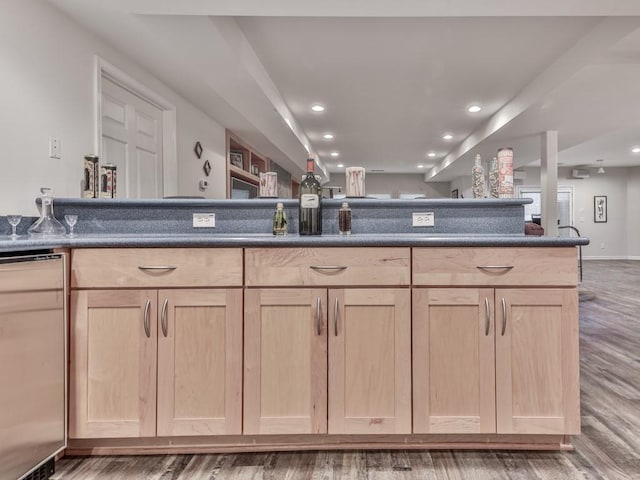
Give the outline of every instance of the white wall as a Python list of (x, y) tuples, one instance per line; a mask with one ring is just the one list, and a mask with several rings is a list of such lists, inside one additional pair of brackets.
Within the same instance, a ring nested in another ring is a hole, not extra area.
[[(625, 259), (632, 255), (631, 249), (638, 251), (637, 247), (631, 245), (630, 220), (632, 207), (628, 209), (627, 205), (637, 205), (640, 200), (639, 185), (640, 173), (630, 174), (634, 170), (640, 169), (618, 168), (607, 167), (605, 174), (596, 174), (594, 169), (588, 179), (572, 179), (568, 168), (560, 168), (558, 175), (558, 186), (569, 186), (574, 188), (574, 226), (579, 229), (581, 235), (590, 239), (590, 245), (583, 247), (583, 254), (585, 258), (594, 259)], [(608, 211), (608, 218), (606, 223), (594, 223), (594, 196), (607, 195)], [(522, 186), (540, 186), (539, 169), (526, 169), (527, 177)], [(630, 191), (635, 191), (636, 204), (630, 202)], [(634, 229), (638, 230), (638, 221), (636, 220)]]
[(640, 260), (640, 215), (638, 212), (640, 208), (640, 167), (628, 168), (627, 195), (627, 245), (628, 255), (630, 259)]
[[(450, 197), (449, 182), (429, 183), (424, 182), (424, 174), (387, 174), (383, 173), (373, 174), (366, 171), (365, 180), (365, 189), (367, 194), (390, 194), (392, 198), (398, 198), (401, 193), (416, 193), (425, 195), (428, 198)], [(342, 187), (342, 195), (345, 191), (345, 174), (330, 173), (330, 181), (327, 185)]]
[[(198, 190), (197, 181), (204, 177), (201, 160), (196, 159), (193, 149), (196, 139), (211, 152), (212, 179), (225, 179), (224, 149), (224, 127), (186, 101), (139, 66), (96, 36), (87, 31), (44, 0), (0, 0), (0, 151), (2, 170), (0, 177), (0, 214), (14, 213), (37, 215), (33, 201), (42, 186), (51, 186), (58, 197), (78, 197), (80, 193), (84, 155), (94, 152), (94, 74), (96, 54), (127, 73), (175, 105), (177, 110), (178, 192), (182, 195), (201, 195), (209, 197), (225, 197), (224, 182), (217, 182), (204, 193)], [(56, 137), (61, 140), (62, 158), (58, 160), (48, 159), (48, 136)]]

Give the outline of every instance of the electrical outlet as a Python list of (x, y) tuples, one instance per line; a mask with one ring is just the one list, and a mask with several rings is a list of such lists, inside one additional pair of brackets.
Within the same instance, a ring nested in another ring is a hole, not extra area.
[(600, 245), (600, 249), (603, 250), (605, 249), (605, 243), (601, 243)]
[(193, 228), (215, 228), (215, 213), (193, 213)]
[(412, 212), (412, 227), (434, 227), (434, 212)]
[(53, 137), (49, 137), (48, 140), (49, 153), (49, 157), (55, 159), (60, 159), (61, 157), (61, 150), (60, 143), (59, 139)]

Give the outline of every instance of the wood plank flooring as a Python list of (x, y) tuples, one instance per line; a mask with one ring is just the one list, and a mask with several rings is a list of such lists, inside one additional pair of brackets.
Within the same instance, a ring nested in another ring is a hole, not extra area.
[(640, 479), (640, 261), (586, 261), (584, 267), (584, 282), (580, 289), (582, 435), (573, 438), (575, 452), (471, 451), (328, 451), (316, 452), (201, 455), (185, 455), (64, 458), (57, 463), (54, 479), (83, 480), (99, 479), (120, 480), (129, 479), (188, 480), (242, 479), (261, 480), (332, 480), (487, 479), (523, 480), (528, 479), (570, 480), (583, 479)]

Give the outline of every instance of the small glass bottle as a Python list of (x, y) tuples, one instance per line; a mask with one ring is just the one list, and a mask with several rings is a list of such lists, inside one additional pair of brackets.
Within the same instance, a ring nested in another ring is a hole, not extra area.
[(277, 203), (277, 204), (273, 219), (273, 235), (282, 236), (287, 235), (288, 228), (287, 227), (287, 217), (283, 207), (283, 203)]
[(475, 158), (475, 164), (472, 170), (472, 190), (473, 198), (484, 198), (484, 188), (485, 178), (484, 169), (481, 163), (481, 157), (478, 153)]
[(338, 222), (339, 230), (340, 235), (351, 235), (351, 221), (352, 217), (351, 214), (351, 210), (347, 202), (344, 202), (339, 210)]

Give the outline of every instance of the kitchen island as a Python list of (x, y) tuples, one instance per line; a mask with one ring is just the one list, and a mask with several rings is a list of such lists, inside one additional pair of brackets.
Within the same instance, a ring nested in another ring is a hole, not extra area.
[[(292, 234), (278, 239), (268, 234), (274, 201), (154, 204), (141, 214), (137, 201), (104, 204), (104, 210), (89, 201), (72, 200), (56, 204), (56, 213), (79, 212), (78, 237), (47, 242), (24, 240), (19, 247), (70, 249), (70, 363), (69, 452), (85, 454), (281, 450), (331, 448), (570, 448), (570, 435), (579, 433), (577, 246), (588, 243), (586, 238), (524, 237), (523, 200), (489, 201), (354, 201), (353, 236), (332, 235), (332, 213), (324, 215), (329, 235), (309, 238)], [(195, 208), (216, 214), (216, 233), (201, 233), (190, 225)], [(411, 212), (434, 212), (435, 227), (411, 227)], [(297, 202), (284, 202), (294, 226)], [(340, 202), (326, 202), (326, 213)]]

